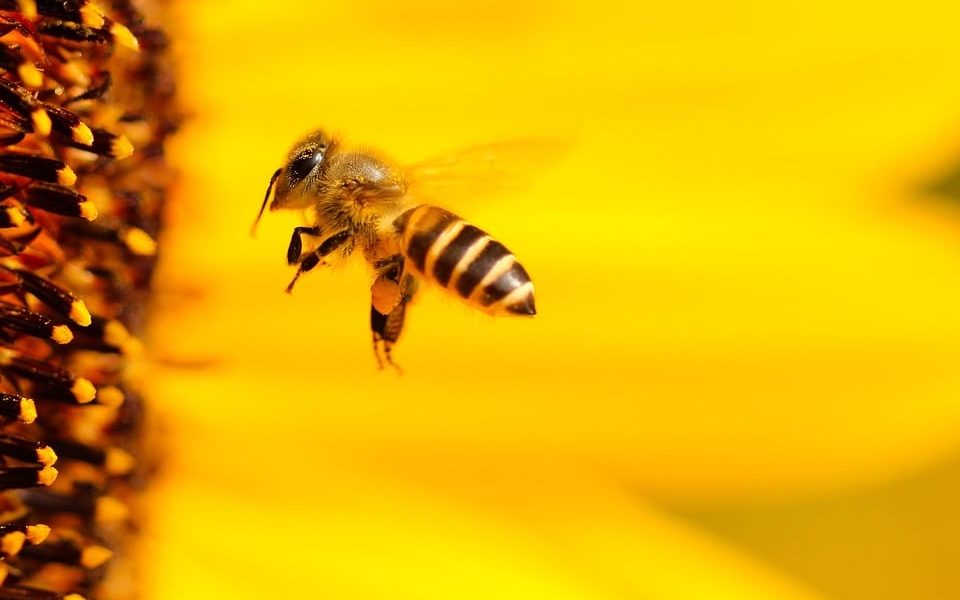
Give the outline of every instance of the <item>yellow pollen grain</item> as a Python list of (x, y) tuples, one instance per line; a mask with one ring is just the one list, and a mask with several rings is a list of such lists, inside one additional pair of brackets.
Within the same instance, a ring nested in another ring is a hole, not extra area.
[(111, 142), (111, 153), (112, 157), (119, 160), (128, 157), (133, 154), (135, 149), (131, 141), (125, 135), (120, 135)]
[(71, 391), (78, 403), (83, 404), (91, 402), (96, 396), (96, 389), (90, 381), (79, 376), (71, 387)]
[(53, 466), (58, 459), (58, 457), (53, 449), (49, 446), (45, 446), (37, 450), (37, 460), (44, 466)]
[(86, 327), (90, 325), (92, 321), (91, 315), (84, 302), (80, 299), (76, 299), (71, 304), (69, 315), (70, 319), (82, 327)]
[(75, 173), (69, 166), (65, 165), (65, 166), (57, 171), (58, 179), (58, 183), (65, 186), (71, 186), (75, 183), (77, 178)]
[(73, 340), (74, 337), (70, 329), (65, 325), (58, 325), (53, 328), (50, 337), (56, 344), (66, 344)]
[(91, 4), (89, 4), (80, 9), (81, 18), (84, 25), (96, 29), (103, 27), (105, 20), (98, 7)]
[(140, 228), (129, 228), (122, 234), (123, 240), (128, 249), (135, 254), (141, 256), (152, 256), (156, 253), (157, 245), (156, 241)]
[(115, 23), (111, 26), (110, 31), (118, 45), (135, 51), (139, 51), (139, 41), (129, 29), (121, 24)]
[(105, 547), (97, 545), (92, 545), (82, 549), (80, 562), (85, 568), (92, 569), (100, 566), (107, 562), (113, 555), (112, 551)]
[(78, 143), (88, 146), (93, 143), (94, 137), (92, 130), (84, 123), (81, 122), (72, 127), (72, 139)]
[(123, 503), (115, 498), (108, 496), (103, 496), (97, 499), (95, 514), (95, 519), (101, 523), (116, 523), (125, 521), (129, 515), (129, 508)]
[(9, 222), (15, 227), (19, 226), (26, 222), (26, 216), (23, 211), (16, 207), (8, 207), (4, 210), (8, 216)]
[(50, 527), (44, 524), (37, 524), (35, 525), (28, 525), (26, 528), (26, 539), (33, 545), (37, 545), (43, 543), (48, 537), (51, 531)]
[(86, 220), (91, 221), (95, 220), (99, 215), (99, 211), (94, 203), (89, 201), (84, 201), (79, 204), (80, 216)]
[(62, 600), (86, 600), (84, 596), (74, 593), (64, 595)]
[(34, 19), (38, 16), (37, 8), (35, 0), (18, 0), (18, 5), (20, 10), (27, 19)]
[(122, 353), (127, 356), (138, 356), (142, 354), (144, 346), (142, 340), (132, 336), (120, 347)]
[(39, 108), (31, 112), (31, 118), (34, 132), (45, 137), (50, 134), (52, 127), (52, 122), (46, 110)]
[(120, 321), (110, 319), (104, 327), (104, 334), (103, 339), (108, 345), (120, 348), (128, 341), (131, 336), (128, 330)]
[(76, 62), (69, 61), (60, 65), (59, 70), (60, 75), (67, 81), (76, 85), (83, 87), (88, 87), (90, 83), (90, 79), (83, 70)]
[(17, 70), (19, 76), (24, 85), (30, 88), (38, 88), (42, 86), (43, 82), (43, 74), (32, 62), (25, 62), (18, 67)]
[(112, 475), (126, 475), (133, 471), (136, 464), (135, 458), (128, 452), (120, 448), (113, 447), (106, 450), (106, 459), (104, 465), (107, 472)]
[(18, 357), (21, 354), (15, 350), (8, 348), (0, 348), (0, 365), (8, 365), (12, 363), (14, 359)]
[(97, 398), (98, 403), (104, 406), (112, 408), (119, 408), (125, 401), (125, 395), (120, 389), (114, 386), (105, 386), (98, 391)]
[(38, 474), (38, 482), (45, 486), (49, 486), (53, 484), (56, 479), (58, 475), (58, 470), (55, 468), (50, 466), (42, 468)]
[(20, 407), (20, 421), (26, 424), (30, 424), (34, 422), (38, 416), (35, 403), (32, 399), (25, 398), (21, 400)]
[(14, 556), (18, 554), (22, 548), (26, 540), (26, 536), (23, 532), (15, 531), (7, 534), (0, 538), (0, 549), (6, 556)]

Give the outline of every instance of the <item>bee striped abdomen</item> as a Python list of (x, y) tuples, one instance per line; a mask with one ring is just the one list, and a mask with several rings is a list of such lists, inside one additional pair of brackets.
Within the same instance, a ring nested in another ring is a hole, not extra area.
[(407, 211), (397, 221), (397, 226), (402, 234), (402, 247), (409, 264), (421, 275), (452, 291), (470, 303), (488, 312), (532, 315), (536, 313), (533, 292), (533, 285), (528, 274), (507, 248), (476, 227), (467, 223), (455, 215), (438, 207), (423, 205)]

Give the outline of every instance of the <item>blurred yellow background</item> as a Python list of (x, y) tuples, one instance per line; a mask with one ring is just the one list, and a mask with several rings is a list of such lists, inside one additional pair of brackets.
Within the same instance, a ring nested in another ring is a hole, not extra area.
[[(922, 190), (953, 167), (960, 144), (960, 92), (955, 3), (919, 2), (895, 8), (869, 3), (465, 1), (259, 3), (254, 1), (175, 3), (175, 36), (183, 101), (194, 116), (170, 151), (183, 173), (166, 231), (152, 331), (152, 405), (166, 423), (164, 479), (152, 489), (153, 518), (144, 539), (150, 598), (864, 598), (960, 598), (960, 573), (952, 562), (960, 549), (960, 318), (960, 209)], [(270, 176), (296, 138), (320, 126), (407, 163), (480, 142), (544, 136), (573, 141), (573, 149), (522, 193), (470, 206), (447, 205), (507, 243), (535, 278), (539, 314), (533, 319), (492, 319), (431, 288), (418, 298), (395, 354), (406, 375), (376, 371), (368, 333), (369, 279), (362, 266), (305, 275), (292, 296), (282, 293), (292, 274), (283, 257), (297, 214), (268, 213), (255, 240), (247, 233)]]

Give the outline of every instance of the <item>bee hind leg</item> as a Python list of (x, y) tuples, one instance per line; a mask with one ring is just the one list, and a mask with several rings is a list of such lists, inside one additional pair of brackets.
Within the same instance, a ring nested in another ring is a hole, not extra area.
[(399, 284), (401, 292), (395, 305), (386, 314), (378, 309), (377, 290), (378, 284), (389, 275), (385, 273), (374, 283), (373, 298), (371, 309), (371, 325), (374, 353), (380, 368), (384, 368), (384, 361), (402, 374), (402, 370), (392, 359), (392, 348), (399, 338), (404, 326), (406, 308), (413, 296), (416, 286), (416, 281), (409, 275), (404, 275), (400, 280)]
[(371, 325), (374, 354), (380, 369), (384, 368), (385, 362), (402, 374), (402, 369), (392, 360), (392, 348), (402, 332), (405, 314), (405, 303), (401, 302), (388, 314), (380, 313), (375, 307), (371, 307)]

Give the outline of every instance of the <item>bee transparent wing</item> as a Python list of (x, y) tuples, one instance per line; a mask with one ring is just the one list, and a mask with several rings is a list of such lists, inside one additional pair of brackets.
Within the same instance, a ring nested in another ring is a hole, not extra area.
[(572, 144), (557, 140), (532, 139), (508, 141), (474, 146), (457, 152), (447, 154), (414, 164), (405, 169), (410, 196), (422, 201), (459, 204), (463, 201), (479, 201), (529, 188), (549, 167), (558, 162), (569, 150)]

